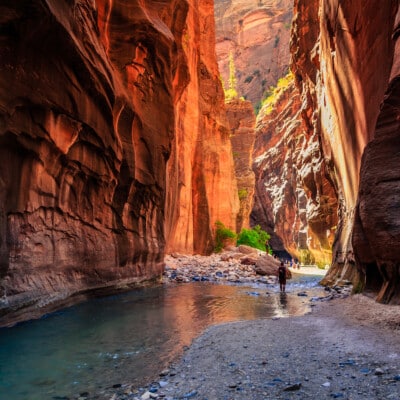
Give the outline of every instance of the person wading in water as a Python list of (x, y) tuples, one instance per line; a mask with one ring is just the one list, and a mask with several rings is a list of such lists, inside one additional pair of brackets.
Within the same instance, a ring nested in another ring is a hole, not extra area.
[(278, 269), (278, 278), (280, 286), (280, 290), (281, 292), (285, 292), (286, 280), (286, 273), (287, 275), (286, 267), (283, 261), (281, 261), (281, 263)]

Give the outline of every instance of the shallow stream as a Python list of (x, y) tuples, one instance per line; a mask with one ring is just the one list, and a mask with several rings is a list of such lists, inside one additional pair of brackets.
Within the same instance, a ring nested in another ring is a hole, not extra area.
[[(232, 321), (302, 315), (310, 310), (310, 296), (323, 296), (323, 289), (317, 285), (321, 277), (304, 276), (291, 279), (284, 296), (277, 292), (276, 286), (259, 285), (247, 286), (213, 284), (202, 282), (177, 285), (166, 285), (93, 300), (46, 316), (38, 320), (23, 323), (11, 328), (0, 329), (0, 399), (24, 400), (71, 399), (83, 392), (95, 393), (105, 388), (122, 383), (133, 383), (139, 385), (145, 383), (163, 369), (182, 352), (184, 346), (188, 346), (194, 338), (210, 325)], [(298, 296), (299, 291), (307, 291), (308, 297)]]

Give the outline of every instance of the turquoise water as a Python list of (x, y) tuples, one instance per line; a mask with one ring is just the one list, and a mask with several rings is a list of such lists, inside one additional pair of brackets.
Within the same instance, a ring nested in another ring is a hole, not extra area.
[(298, 296), (295, 291), (313, 288), (317, 283), (317, 278), (305, 277), (302, 281), (292, 280), (288, 287), (288, 293), (282, 296), (272, 287), (256, 285), (250, 287), (204, 283), (196, 283), (177, 285), (166, 285), (93, 300), (49, 315), (41, 319), (24, 323), (11, 328), (0, 329), (0, 400), (42, 400), (76, 396), (83, 392), (94, 394), (104, 388), (123, 383), (143, 384), (155, 376), (182, 352), (182, 348), (187, 345), (207, 327), (213, 324), (231, 321), (303, 314), (309, 310), (309, 300)]

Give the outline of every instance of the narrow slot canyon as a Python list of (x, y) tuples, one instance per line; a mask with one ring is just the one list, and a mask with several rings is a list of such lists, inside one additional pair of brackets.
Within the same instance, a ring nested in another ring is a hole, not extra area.
[[(242, 339), (234, 325), (243, 323), (243, 332), (254, 335), (263, 323), (277, 335), (290, 329), (291, 320), (312, 337), (312, 325), (333, 348), (339, 342), (351, 361), (352, 333), (347, 336), (351, 322), (379, 325), (379, 318), (395, 332), (400, 323), (400, 227), (399, 44), (400, 4), (398, 0), (246, 0), (4, 0), (0, 5), (0, 344), (0, 364), (15, 351), (15, 364), (22, 365), (17, 348), (31, 337), (35, 347), (71, 349), (70, 364), (85, 371), (85, 376), (73, 378), (77, 386), (73, 395), (68, 379), (15, 375), (12, 367), (7, 367), (0, 398), (27, 399), (123, 399), (176, 398), (242, 399), (287, 398), (283, 391), (264, 394), (279, 387), (279, 381), (252, 390), (248, 376), (229, 382), (227, 392), (207, 386), (169, 394), (144, 388), (148, 380), (182, 355), (182, 350), (206, 330), (196, 344), (206, 347), (215, 342), (231, 355), (222, 338), (230, 335), (240, 348)], [(380, 382), (374, 394), (363, 389), (362, 379), (355, 379), (354, 391), (339, 398), (382, 398), (399, 393), (400, 372), (395, 366), (385, 388)], [(88, 361), (72, 359), (75, 343), (72, 332), (92, 317), (97, 320), (82, 326), (81, 338), (87, 353), (98, 354), (96, 335), (108, 350)], [(321, 392), (321, 383), (307, 391), (305, 381), (297, 387), (292, 378), (286, 384), (289, 399), (304, 389), (304, 398), (332, 398), (343, 390)], [(124, 395), (117, 377), (106, 372), (114, 356), (116, 370), (125, 369), (123, 379), (136, 389)], [(108, 378), (106, 389), (84, 369), (92, 362), (107, 365), (97, 374)], [(158, 362), (130, 358), (146, 349), (143, 330), (152, 331), (149, 358), (162, 360)], [(279, 263), (287, 265), (288, 294), (276, 285)], [(328, 305), (321, 307), (312, 321), (313, 302), (327, 303), (331, 299), (335, 323), (329, 319)], [(59, 322), (72, 337), (61, 336), (49, 319)], [(353, 301), (361, 308), (360, 317), (350, 315)], [(42, 354), (36, 353), (27, 365), (41, 364)], [(207, 370), (190, 349), (188, 359)], [(398, 339), (384, 335), (381, 349)], [(118, 340), (109, 318), (118, 318)], [(363, 338), (370, 344), (376, 339), (368, 329)], [(337, 340), (327, 331), (337, 323)], [(118, 341), (135, 344), (118, 351)], [(284, 345), (291, 348), (292, 333), (288, 334)], [(276, 329), (274, 319), (288, 319)], [(261, 336), (248, 347), (261, 346)], [(363, 368), (381, 374), (369, 364)], [(180, 364), (180, 373), (191, 374)], [(231, 370), (236, 362), (225, 360)], [(366, 346), (355, 347), (364, 355)], [(363, 360), (354, 361), (362, 370)]]

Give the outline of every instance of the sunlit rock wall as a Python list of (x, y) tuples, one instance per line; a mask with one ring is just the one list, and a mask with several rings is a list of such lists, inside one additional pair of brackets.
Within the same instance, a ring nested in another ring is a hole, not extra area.
[(270, 244), (274, 251), (281, 255), (286, 250), (295, 258), (306, 264), (313, 263), (323, 266), (331, 262), (331, 248), (337, 223), (337, 200), (335, 190), (327, 173), (321, 150), (319, 137), (316, 131), (308, 127), (301, 113), (307, 106), (307, 97), (303, 98), (293, 82), (281, 92), (272, 110), (268, 110), (268, 106), (262, 108), (257, 118), (256, 137), (253, 168), (256, 173), (256, 188), (255, 203), (251, 216), (252, 224), (259, 223), (271, 236)]
[(235, 231), (236, 217), (239, 210), (239, 204), (228, 125), (224, 103), (224, 95), (220, 81), (215, 51), (214, 14), (212, 0), (193, 1), (189, 8), (186, 21), (180, 28), (182, 37), (178, 44), (180, 57), (185, 61), (185, 66), (178, 72), (179, 80), (185, 83), (184, 87), (178, 82), (175, 99), (175, 135), (172, 145), (172, 152), (168, 165), (167, 178), (166, 235), (168, 252), (201, 253), (210, 253), (214, 247), (214, 236), (215, 222), (220, 221)]
[[(204, 40), (206, 33), (213, 31), (212, 2), (103, 0), (95, 1), (35, 0), (30, 2), (3, 2), (0, 7), (0, 69), (0, 239), (0, 306), (1, 324), (28, 318), (83, 298), (90, 292), (103, 293), (107, 290), (123, 289), (161, 276), (166, 242), (173, 248), (176, 242), (171, 232), (182, 216), (176, 209), (189, 208), (184, 225), (184, 250), (209, 251), (214, 219), (224, 218), (227, 225), (235, 224), (235, 205), (238, 201), (229, 139), (220, 108), (223, 96), (218, 78), (212, 40)], [(188, 153), (192, 163), (180, 163), (179, 154)], [(176, 195), (177, 187), (185, 187), (188, 198)]]
[(271, 85), (276, 85), (277, 80), (286, 74), (290, 59), (289, 43), (293, 6), (293, 0), (215, 0), (215, 13), (217, 38), (216, 49), (220, 71), (226, 87), (229, 87), (229, 55), (232, 54), (236, 71), (237, 89), (239, 95), (252, 102), (253, 106), (257, 105), (266, 91), (268, 91)]
[(252, 169), (254, 143), (255, 141), (255, 116), (251, 102), (239, 99), (235, 99), (226, 104), (227, 113), (230, 129), (230, 138), (232, 145), (232, 151), (235, 168), (235, 174), (237, 182), (240, 205), (239, 211), (237, 215), (236, 231), (240, 232), (242, 228), (250, 229), (250, 214), (252, 210), (254, 200), (255, 182), (255, 175)]
[[(376, 286), (390, 279), (398, 279), (398, 259), (384, 257), (388, 252), (375, 246), (372, 239), (372, 222), (381, 218), (371, 206), (363, 208), (367, 203), (365, 195), (366, 184), (374, 176), (372, 165), (367, 159), (372, 154), (370, 149), (365, 154), (361, 177), (360, 207), (357, 216), (357, 226), (352, 247), (352, 241), (357, 202), (360, 186), (360, 172), (361, 160), (365, 147), (374, 137), (375, 128), (380, 112), (380, 105), (388, 88), (393, 57), (394, 41), (394, 23), (398, 5), (397, 1), (382, 2), (377, 0), (366, 2), (360, 1), (318, 0), (296, 0), (294, 7), (295, 18), (291, 49), (293, 56), (293, 67), (300, 90), (310, 96), (313, 112), (303, 113), (310, 126), (320, 133), (325, 161), (337, 190), (339, 201), (339, 222), (333, 249), (333, 262), (325, 282), (333, 282), (339, 279), (350, 279), (362, 287), (366, 269), (374, 269), (373, 275), (382, 276)], [(377, 186), (369, 192), (369, 196), (380, 197), (382, 187)], [(385, 194), (392, 205), (396, 203), (396, 191)], [(379, 232), (388, 232), (391, 228), (380, 222), (380, 229), (374, 233), (379, 237)], [(390, 164), (385, 164), (383, 175), (390, 175)], [(378, 128), (382, 124), (384, 118), (380, 117)], [(369, 243), (366, 242), (364, 234), (369, 236)], [(364, 213), (367, 208), (369, 217)]]

